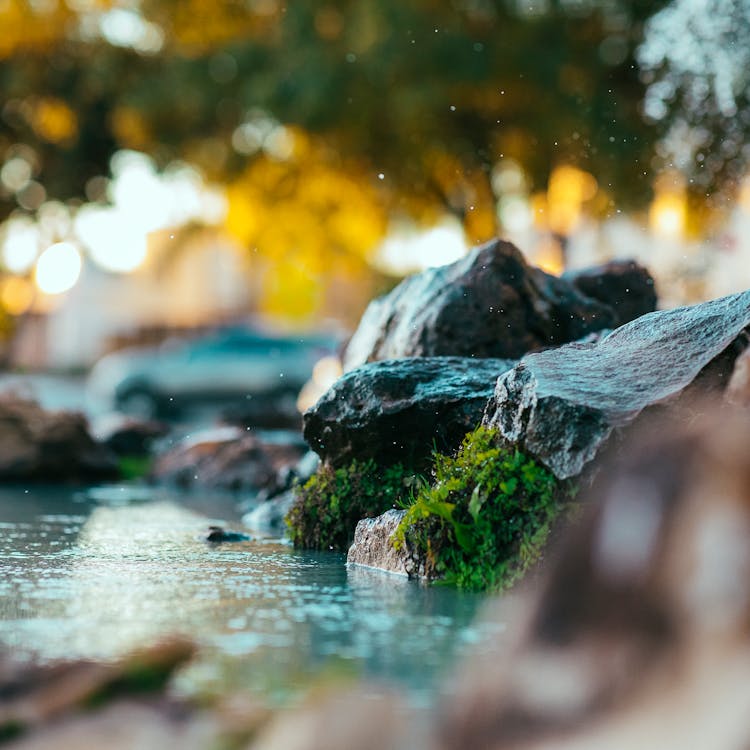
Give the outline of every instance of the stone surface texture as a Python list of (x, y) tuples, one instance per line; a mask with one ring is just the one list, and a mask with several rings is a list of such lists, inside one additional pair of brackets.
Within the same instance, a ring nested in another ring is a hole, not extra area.
[(633, 260), (617, 260), (599, 266), (568, 272), (563, 275), (563, 280), (570, 281), (580, 292), (609, 306), (615, 314), (614, 327), (618, 327), (656, 309), (657, 297), (654, 280), (648, 270)]
[(348, 551), (346, 563), (364, 566), (413, 578), (422, 576), (423, 568), (418, 558), (406, 546), (396, 550), (392, 543), (392, 537), (406, 511), (392, 509), (377, 517), (364, 519), (357, 524), (353, 542)]
[(466, 434), (478, 425), (498, 374), (507, 371), (516, 363), (512, 360), (459, 358), (455, 357), (427, 357), (384, 361), (367, 364), (342, 376), (304, 417), (304, 436), (311, 448), (334, 467), (344, 465), (353, 459), (363, 460), (372, 458), (384, 464), (399, 462), (418, 467), (428, 460), (434, 447), (442, 451), (455, 449)]
[(574, 283), (548, 274), (527, 264), (519, 250), (512, 243), (496, 240), (475, 249), (465, 257), (450, 265), (430, 269), (407, 278), (388, 294), (370, 303), (344, 354), (344, 370), (349, 371), (367, 362), (396, 358), (452, 355), (466, 357), (517, 358), (530, 351), (575, 340), (600, 329), (614, 327), (619, 317), (610, 305), (582, 294)]
[(711, 366), (714, 378), (728, 378), (735, 357), (733, 345), (750, 323), (750, 291), (692, 306), (651, 313), (619, 328), (595, 343), (573, 344), (527, 355), (511, 370), (500, 376), (485, 414), (484, 423), (499, 430), (504, 438), (519, 445), (546, 465), (560, 478), (575, 476), (592, 460), (614, 430), (630, 423), (646, 408), (674, 398), (686, 391)]

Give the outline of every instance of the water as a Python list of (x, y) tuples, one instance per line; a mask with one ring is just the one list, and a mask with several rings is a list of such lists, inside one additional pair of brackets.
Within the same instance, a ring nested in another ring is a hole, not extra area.
[(324, 674), (364, 676), (405, 687), (416, 702), (428, 702), (438, 680), (462, 650), (481, 636), (473, 620), (481, 598), (440, 587), (427, 588), (394, 576), (345, 566), (344, 555), (332, 553), (299, 553), (277, 539), (211, 546), (199, 538), (210, 521), (234, 520), (236, 511), (230, 499), (175, 494), (122, 486), (92, 490), (0, 488), (0, 645), (21, 656), (112, 658), (176, 632), (194, 638), (201, 647), (198, 660), (179, 679), (181, 689), (188, 692), (218, 691), (236, 686), (282, 700)]

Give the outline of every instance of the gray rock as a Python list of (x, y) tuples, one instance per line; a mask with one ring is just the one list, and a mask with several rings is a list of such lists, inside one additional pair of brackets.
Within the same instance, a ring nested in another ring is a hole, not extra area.
[(519, 445), (546, 465), (561, 479), (577, 475), (596, 454), (614, 430), (630, 423), (646, 408), (674, 398), (693, 385), (709, 386), (716, 379), (725, 386), (736, 353), (732, 345), (750, 323), (750, 291), (693, 306), (647, 314), (616, 330), (596, 343), (566, 345), (557, 349), (529, 354), (513, 369), (498, 378), (494, 395), (485, 412), (484, 423), (498, 429), (504, 438)]
[(256, 532), (268, 534), (275, 534), (283, 532), (285, 528), (284, 520), (294, 502), (295, 494), (293, 490), (289, 490), (257, 505), (254, 509), (243, 515), (242, 522), (249, 529)]
[(363, 566), (410, 577), (420, 577), (423, 568), (418, 559), (408, 547), (397, 549), (392, 545), (392, 537), (406, 511), (393, 509), (377, 517), (364, 519), (357, 524), (353, 542), (348, 551), (347, 564)]
[(406, 279), (388, 294), (370, 303), (344, 354), (344, 370), (349, 371), (365, 363), (393, 358), (453, 355), (467, 357), (517, 358), (532, 350), (576, 340), (593, 331), (615, 326), (618, 316), (608, 304), (584, 295), (569, 281), (549, 275), (527, 264), (519, 250), (510, 243), (497, 240), (477, 248), (457, 262), (438, 268), (432, 268)]
[(615, 317), (613, 326), (618, 327), (656, 309), (657, 297), (653, 278), (646, 268), (631, 260), (613, 261), (600, 266), (565, 273), (562, 278), (570, 282), (582, 293), (607, 305), (613, 310)]
[(354, 459), (372, 458), (383, 464), (401, 462), (419, 468), (428, 461), (434, 446), (443, 452), (455, 449), (466, 434), (478, 425), (498, 374), (509, 370), (516, 362), (508, 360), (490, 359), (478, 360), (454, 357), (435, 357), (392, 360), (368, 364), (346, 374), (304, 415), (304, 438), (323, 460), (334, 466), (341, 466)]

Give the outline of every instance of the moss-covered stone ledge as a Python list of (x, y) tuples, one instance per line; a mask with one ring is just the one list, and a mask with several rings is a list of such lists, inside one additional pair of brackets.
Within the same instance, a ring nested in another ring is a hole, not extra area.
[(467, 435), (455, 456), (435, 455), (433, 482), (421, 488), (407, 509), (390, 541), (397, 549), (404, 548), (410, 558), (419, 557), (421, 575), (428, 580), (440, 579), (468, 590), (502, 590), (512, 585), (542, 557), (552, 527), (571, 501), (574, 492), (570, 483), (561, 482), (545, 467), (516, 448), (501, 443), (497, 431), (482, 427)]
[(402, 506), (420, 481), (417, 475), (398, 464), (388, 467), (381, 466), (371, 459), (364, 461), (355, 460), (341, 468), (335, 469), (328, 465), (322, 465), (314, 476), (296, 490), (296, 497), (286, 519), (290, 537), (295, 547), (309, 549), (346, 551), (352, 542), (356, 525), (362, 519), (376, 517), (390, 509)]
[(302, 548), (346, 550), (357, 534), (348, 556), (349, 562), (376, 567), (430, 581), (439, 580), (470, 590), (500, 590), (511, 586), (542, 556), (550, 531), (573, 497), (571, 483), (558, 481), (549, 470), (517, 449), (503, 445), (496, 430), (481, 427), (467, 435), (455, 456), (435, 454), (430, 483), (399, 465), (384, 468), (371, 461), (353, 462), (340, 470), (325, 466), (300, 490), (287, 520), (294, 545)]

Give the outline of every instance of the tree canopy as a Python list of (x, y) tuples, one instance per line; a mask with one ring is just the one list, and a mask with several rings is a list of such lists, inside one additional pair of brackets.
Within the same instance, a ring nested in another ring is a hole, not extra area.
[[(178, 159), (198, 166), (208, 179), (229, 187), (229, 226), (247, 247), (287, 260), (290, 269), (323, 263), (326, 254), (363, 259), (384, 234), (389, 220), (403, 216), (427, 223), (447, 211), (460, 218), (471, 240), (483, 240), (498, 232), (498, 201), (507, 188), (502, 165), (518, 165), (526, 193), (550, 189), (555, 168), (574, 167), (594, 176), (598, 188), (591, 208), (602, 214), (650, 201), (655, 172), (673, 158), (661, 139), (682, 123), (718, 154), (712, 162), (705, 153), (701, 192), (736, 178), (745, 165), (738, 158), (749, 118), (742, 55), (734, 55), (731, 104), (715, 67), (691, 68), (675, 33), (694, 40), (704, 34), (687, 0), (483, 0), (328, 0), (289, 4), (283, 0), (143, 0), (125, 5), (109, 0), (8, 0), (0, 5), (0, 85), (4, 94), (0, 119), (0, 220), (17, 211), (32, 213), (45, 201), (103, 201), (111, 156), (122, 148), (149, 153), (162, 168)], [(750, 25), (742, 0), (711, 0), (721, 21), (711, 37), (716, 45), (729, 36), (739, 44)], [(685, 118), (683, 105), (703, 101), (705, 118)], [(723, 135), (731, 117), (735, 135), (728, 147)], [(699, 147), (679, 165), (687, 170)]]

